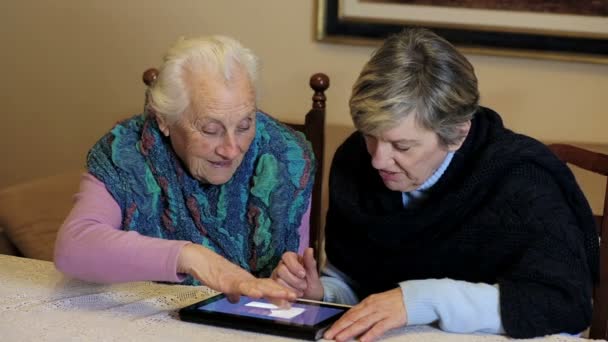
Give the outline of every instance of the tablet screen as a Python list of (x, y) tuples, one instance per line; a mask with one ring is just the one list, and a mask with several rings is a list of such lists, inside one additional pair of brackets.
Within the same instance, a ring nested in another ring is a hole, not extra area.
[(287, 309), (281, 309), (274, 305), (263, 299), (253, 299), (242, 295), (238, 303), (231, 303), (223, 296), (217, 300), (210, 302), (205, 301), (202, 305), (198, 306), (196, 310), (211, 312), (219, 312), (227, 314), (252, 317), (273, 321), (280, 321), (292, 324), (296, 324), (309, 326), (313, 326), (327, 319), (345, 312), (348, 308), (332, 307), (325, 306), (317, 303), (299, 302), (291, 303), (291, 308)]

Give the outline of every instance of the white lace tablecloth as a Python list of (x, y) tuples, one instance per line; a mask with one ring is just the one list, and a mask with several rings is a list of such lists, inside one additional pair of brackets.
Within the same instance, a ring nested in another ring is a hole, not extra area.
[[(205, 287), (196, 287), (140, 282), (111, 285), (93, 284), (66, 278), (50, 262), (0, 255), (0, 341), (180, 341), (288, 341), (292, 339), (179, 321), (177, 314), (178, 309), (209, 297), (215, 292)], [(502, 336), (449, 334), (428, 326), (419, 326), (396, 330), (384, 337), (382, 341), (439, 341), (468, 342), (505, 341), (510, 340)], [(551, 336), (533, 341), (567, 341), (576, 339), (566, 336)]]

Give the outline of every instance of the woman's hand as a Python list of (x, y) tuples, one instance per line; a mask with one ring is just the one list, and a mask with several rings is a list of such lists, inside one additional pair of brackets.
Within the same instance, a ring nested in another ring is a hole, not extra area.
[(295, 291), (298, 297), (315, 300), (322, 300), (324, 293), (323, 287), (318, 274), (316, 261), (314, 258), (314, 250), (308, 247), (302, 257), (293, 252), (287, 252), (283, 254), (281, 261), (272, 273), (271, 278), (275, 280), (280, 284)]
[(296, 299), (296, 293), (292, 290), (281, 285), (269, 278), (264, 279), (256, 278), (246, 271), (207, 248), (196, 244), (188, 244), (182, 248), (178, 261), (178, 272), (190, 274), (208, 287), (225, 294), (231, 302), (237, 302), (242, 294), (254, 298), (266, 298), (276, 305), (284, 307), (289, 305), (288, 301), (292, 301)]
[(329, 340), (344, 341), (357, 336), (361, 336), (359, 340), (365, 342), (374, 341), (386, 332), (391, 329), (403, 326), (407, 323), (407, 313), (403, 303), (403, 297), (401, 288), (396, 288), (385, 292), (371, 295), (345, 313), (339, 320), (334, 323), (330, 329), (325, 332), (324, 338)]

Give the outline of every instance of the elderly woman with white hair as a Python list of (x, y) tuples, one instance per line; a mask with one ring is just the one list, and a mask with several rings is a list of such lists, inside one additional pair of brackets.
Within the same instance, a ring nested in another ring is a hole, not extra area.
[(309, 206), (315, 165), (312, 151), (305, 138), (257, 109), (255, 85), (258, 65), (256, 55), (231, 38), (215, 36), (195, 39), (180, 39), (167, 53), (156, 81), (148, 90), (148, 102), (144, 113), (119, 123), (96, 143), (88, 153), (87, 168), (72, 210), (59, 231), (55, 252), (55, 266), (64, 273), (84, 280), (107, 283), (146, 280), (205, 285), (225, 293), (233, 300), (242, 295), (279, 301), (295, 299), (295, 293), (267, 278), (285, 251), (299, 252), (307, 247)]
[(591, 296), (594, 281), (598, 281), (599, 263), (598, 242), (591, 210), (569, 169), (540, 142), (505, 128), (500, 116), (490, 109), (480, 106), (477, 80), (472, 64), (446, 40), (427, 30), (413, 28), (388, 38), (365, 65), (353, 87), (350, 103), (351, 116), (357, 131), (340, 146), (335, 154), (330, 173), (330, 197), (326, 225), (326, 251), (328, 263), (319, 278), (310, 252), (301, 258), (288, 251), (273, 274), (275, 279), (305, 298), (338, 302), (355, 305), (325, 333), (325, 338), (342, 341), (358, 335), (363, 342), (375, 339), (390, 329), (406, 325), (431, 324), (450, 332), (486, 332), (524, 338), (559, 333), (579, 334), (589, 325), (591, 318)]

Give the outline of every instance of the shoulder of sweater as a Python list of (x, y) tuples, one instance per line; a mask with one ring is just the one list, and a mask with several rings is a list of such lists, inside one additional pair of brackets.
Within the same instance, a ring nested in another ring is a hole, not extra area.
[(502, 188), (511, 192), (515, 192), (520, 194), (528, 190), (542, 191), (545, 193), (550, 193), (561, 192), (555, 174), (540, 166), (532, 163), (525, 163), (515, 167), (508, 172), (502, 181)]
[(355, 131), (338, 146), (332, 160), (332, 169), (338, 167), (346, 165), (353, 165), (353, 163), (360, 163), (365, 156), (363, 147), (362, 142), (362, 135), (357, 131)]
[(359, 131), (355, 131), (348, 136), (339, 146), (336, 151), (336, 154), (341, 154), (358, 148), (361, 144), (362, 135)]
[(497, 194), (512, 208), (518, 208), (519, 215), (531, 217), (545, 216), (548, 210), (552, 208), (559, 208), (567, 210), (569, 206), (563, 191), (562, 186), (554, 174), (543, 168), (533, 164), (523, 164), (509, 171), (505, 177), (499, 182), (500, 186), (496, 190)]
[(535, 165), (523, 165), (512, 170), (502, 183), (498, 191), (505, 202), (504, 210), (508, 207), (520, 217), (523, 221), (529, 223), (534, 222), (543, 223), (536, 226), (542, 231), (550, 230), (556, 232), (567, 226), (567, 222), (576, 222), (574, 210), (569, 204), (564, 191), (576, 190), (572, 188), (564, 189), (563, 186), (576, 187), (575, 183), (568, 185), (558, 181), (555, 176), (548, 171)]

